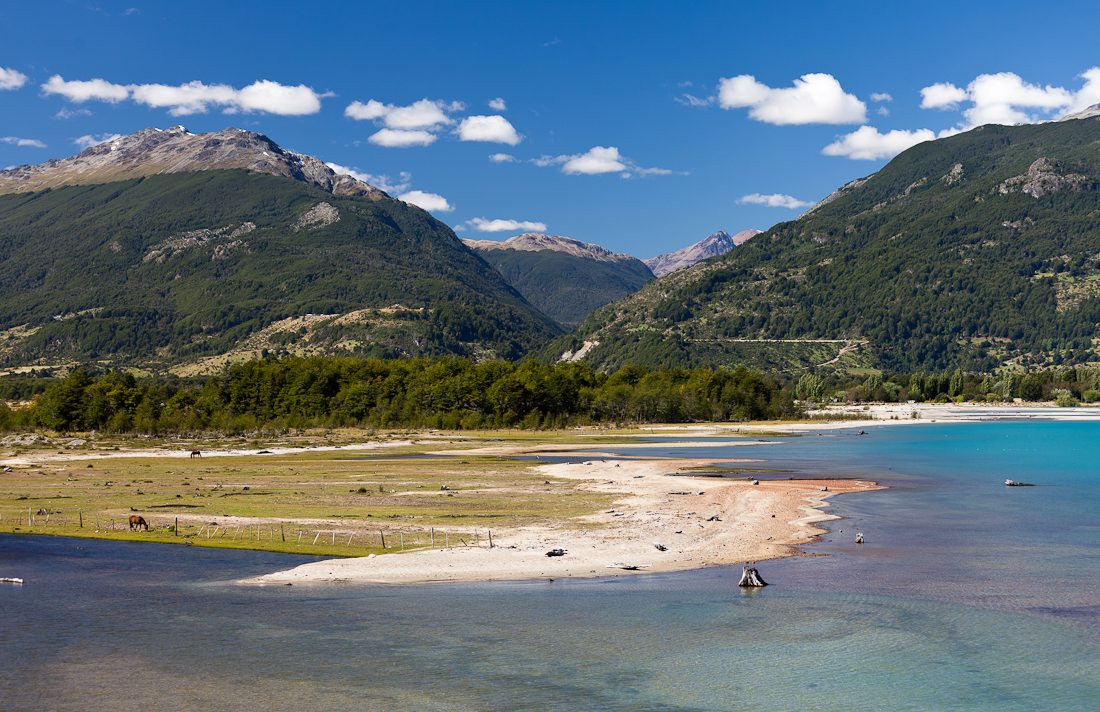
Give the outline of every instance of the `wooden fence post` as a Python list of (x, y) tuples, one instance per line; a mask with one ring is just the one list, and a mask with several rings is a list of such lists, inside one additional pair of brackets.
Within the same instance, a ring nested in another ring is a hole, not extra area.
[(304, 532), (301, 530), (300, 530), (298, 539), (297, 544), (300, 545), (300, 543), (302, 536)]
[(400, 544), (402, 552), (404, 550), (403, 533), (404, 532), (400, 533)]
[(434, 528), (435, 527), (431, 528), (431, 547), (434, 548)]
[(489, 549), (493, 548), (491, 533), (491, 530), (488, 530), (489, 544)]
[(386, 547), (384, 539), (384, 534), (383, 530), (380, 529), (380, 535), (382, 548), (385, 549)]
[(78, 512), (79, 518), (79, 525), (81, 529), (82, 527), (82, 511), (80, 512)]
[(284, 525), (281, 524), (280, 528), (281, 532), (281, 538), (284, 543), (285, 543), (285, 534)]
[(320, 532), (318, 531), (313, 543), (314, 546), (319, 538)]
[(353, 534), (351, 535), (349, 535), (349, 540), (348, 542), (347, 547), (350, 547), (353, 536)]

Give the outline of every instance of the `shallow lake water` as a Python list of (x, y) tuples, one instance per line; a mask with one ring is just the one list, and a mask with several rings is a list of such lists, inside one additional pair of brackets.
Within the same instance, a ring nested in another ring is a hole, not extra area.
[[(738, 590), (739, 568), (601, 579), (418, 586), (333, 585), (241, 587), (231, 580), (315, 559), (272, 554), (29, 536), (0, 536), (0, 576), (22, 576), (23, 586), (0, 585), (0, 708), (15, 710), (243, 709), (422, 710), (1080, 710), (1100, 707), (1100, 478), (1096, 457), (1100, 423), (999, 423), (868, 428), (867, 436), (768, 438), (779, 443), (732, 448), (638, 449), (642, 455), (767, 458), (767, 467), (806, 474), (872, 476), (892, 489), (834, 498), (828, 508), (843, 517), (803, 553), (822, 554), (759, 564), (770, 587)], [(1005, 478), (1036, 483), (1036, 488), (1005, 488)], [(867, 544), (854, 544), (855, 530), (864, 532)]]

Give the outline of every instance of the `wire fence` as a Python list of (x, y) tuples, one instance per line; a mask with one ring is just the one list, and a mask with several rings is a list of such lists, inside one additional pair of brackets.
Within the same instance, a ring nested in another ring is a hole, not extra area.
[(323, 546), (344, 548), (380, 548), (384, 550), (409, 551), (420, 549), (493, 547), (491, 530), (467, 532), (437, 531), (433, 528), (414, 530), (354, 529), (302, 528), (283, 522), (268, 522), (241, 524), (219, 524), (215, 522), (199, 524), (180, 523), (177, 516), (167, 523), (160, 517), (150, 522), (139, 514), (123, 518), (95, 513), (50, 511), (43, 508), (28, 507), (24, 510), (0, 512), (0, 528), (28, 526), (29, 530), (52, 531), (61, 535), (63, 529), (87, 529), (88, 533), (138, 531), (168, 532), (181, 538), (231, 543), (238, 542), (251, 544), (274, 543), (314, 547)]

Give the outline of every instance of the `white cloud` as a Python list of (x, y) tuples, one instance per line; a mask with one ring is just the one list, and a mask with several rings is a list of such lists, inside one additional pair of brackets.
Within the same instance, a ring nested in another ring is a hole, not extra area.
[(197, 80), (180, 86), (172, 86), (157, 84), (151, 84), (134, 87), (132, 95), (136, 102), (154, 108), (169, 108), (169, 115), (178, 116), (206, 113), (211, 105), (219, 105), (224, 106), (232, 104), (236, 95), (236, 89), (227, 85), (206, 85)]
[(1093, 67), (1079, 75), (1079, 77), (1085, 79), (1085, 84), (1079, 91), (1075, 93), (1073, 103), (1062, 113), (1067, 114), (1077, 112), (1094, 105), (1100, 103), (1100, 67)]
[(890, 112), (888, 108), (884, 106), (880, 106), (876, 111), (877, 114), (885, 117), (890, 115)]
[(1093, 67), (1078, 76), (1086, 81), (1077, 92), (1063, 88), (1026, 83), (1020, 76), (1010, 72), (978, 75), (964, 90), (950, 83), (937, 83), (921, 90), (923, 108), (956, 110), (961, 102), (970, 102), (971, 106), (963, 111), (963, 120), (959, 125), (965, 129), (985, 124), (1015, 125), (1055, 118), (1079, 111), (1100, 101), (1100, 67)]
[(596, 146), (584, 154), (568, 157), (562, 167), (562, 172), (574, 175), (578, 174), (593, 175), (611, 172), (627, 171), (628, 167), (623, 161), (616, 147), (604, 147)]
[(893, 100), (893, 98), (890, 94), (886, 93), (872, 93), (870, 97), (873, 102), (889, 102)]
[(17, 70), (0, 67), (0, 90), (12, 90), (21, 88), (28, 81), (28, 77)]
[(937, 134), (925, 128), (913, 131), (893, 130), (883, 134), (873, 127), (863, 126), (856, 131), (841, 137), (835, 142), (825, 147), (822, 151), (823, 155), (842, 156), (857, 160), (876, 160), (893, 157), (916, 144), (935, 139)]
[(383, 128), (368, 138), (368, 142), (385, 147), (397, 147), (428, 146), (438, 138), (435, 134), (422, 130), (398, 130)]
[(497, 153), (489, 156), (489, 160), (493, 162), (498, 163), (518, 162), (517, 158), (509, 154), (503, 153)]
[(67, 82), (59, 75), (53, 75), (42, 87), (42, 93), (46, 95), (59, 94), (73, 102), (80, 103), (90, 100), (96, 100), (114, 103), (128, 99), (131, 91), (125, 86), (110, 83), (103, 79), (95, 79), (87, 81), (71, 81)]
[(407, 172), (401, 172), (396, 181), (386, 174), (375, 175), (360, 171), (356, 168), (343, 166), (329, 162), (325, 164), (338, 174), (347, 175), (376, 187), (392, 195), (407, 191), (411, 186), (411, 174)]
[(89, 116), (93, 114), (89, 109), (83, 109), (71, 110), (66, 107), (62, 107), (55, 115), (55, 118), (62, 119), (69, 119), (78, 116)]
[(20, 146), (26, 146), (42, 148), (47, 148), (47, 145), (41, 141), (34, 139), (29, 139), (14, 137), (0, 137), (0, 142)]
[(1073, 94), (1061, 87), (1042, 87), (1026, 83), (1017, 75), (1008, 71), (992, 75), (981, 75), (967, 86), (968, 99), (973, 103), (973, 107), (962, 112), (969, 126), (988, 124), (1017, 124), (1038, 121), (1038, 116), (1028, 114), (1021, 109), (1038, 109), (1048, 114), (1053, 111), (1073, 104)]
[(310, 115), (318, 113), (321, 107), (320, 100), (321, 96), (305, 85), (287, 86), (268, 80), (259, 80), (239, 91), (235, 104), (242, 112), (249, 113), (254, 111), (286, 116)]
[(491, 116), (471, 116), (464, 119), (455, 132), (462, 141), (474, 141), (503, 143), (514, 146), (521, 142), (523, 137), (518, 134), (515, 129), (504, 117), (497, 115)]
[(937, 83), (924, 88), (920, 92), (922, 97), (921, 108), (932, 109), (956, 109), (959, 102), (965, 101), (968, 97), (966, 91), (950, 83)]
[(440, 126), (453, 124), (453, 120), (448, 117), (448, 112), (461, 111), (464, 107), (459, 101), (448, 104), (442, 101), (433, 101), (426, 98), (404, 107), (371, 100), (364, 104), (356, 100), (345, 109), (344, 115), (355, 120), (380, 120), (385, 127), (398, 130), (434, 129)]
[(417, 206), (429, 212), (452, 212), (454, 208), (447, 200), (438, 194), (428, 193), (419, 190), (415, 190), (399, 195), (398, 199)]
[(76, 103), (94, 100), (116, 103), (129, 99), (152, 108), (168, 108), (171, 116), (179, 116), (204, 113), (220, 106), (226, 114), (260, 112), (291, 116), (314, 114), (320, 112), (322, 95), (303, 85), (288, 86), (267, 80), (260, 80), (240, 90), (225, 84), (209, 85), (196, 81), (177, 86), (159, 84), (119, 85), (100, 79), (85, 81), (66, 81), (59, 75), (54, 75), (41, 87), (44, 95), (58, 94)]
[(709, 97), (705, 99), (701, 99), (685, 92), (679, 97), (673, 97), (674, 101), (687, 106), (699, 107), (703, 107), (711, 105), (715, 101), (715, 97)]
[(547, 225), (541, 222), (537, 222), (497, 219), (489, 220), (483, 218), (474, 218), (463, 223), (480, 232), (497, 232), (512, 231), (537, 232), (544, 233), (547, 229)]
[(505, 100), (499, 97), (487, 102), (490, 108), (496, 111), (506, 111), (507, 109)]
[(616, 147), (606, 147), (596, 146), (584, 154), (553, 156), (544, 155), (531, 161), (540, 167), (561, 164), (563, 173), (571, 175), (595, 175), (620, 171), (622, 178), (653, 175), (671, 175), (671, 170), (660, 168), (641, 168), (629, 159), (621, 155)]
[(856, 97), (844, 92), (839, 82), (829, 74), (815, 73), (805, 75), (793, 82), (794, 87), (775, 89), (756, 81), (755, 77), (747, 75), (721, 79), (719, 83), (718, 103), (724, 109), (750, 107), (749, 116), (756, 120), (777, 125), (828, 124), (866, 123), (866, 105)]
[(740, 204), (757, 204), (764, 205), (768, 207), (780, 207), (793, 209), (805, 207), (809, 207), (813, 203), (800, 200), (786, 195), (780, 194), (762, 195), (758, 193), (754, 193), (743, 196), (736, 201)]
[(82, 136), (73, 140), (74, 144), (83, 150), (96, 145), (109, 141), (121, 138), (121, 134), (110, 134), (88, 135)]

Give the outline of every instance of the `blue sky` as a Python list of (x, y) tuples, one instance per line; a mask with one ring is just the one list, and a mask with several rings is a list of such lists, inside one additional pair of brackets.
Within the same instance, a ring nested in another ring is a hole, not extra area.
[(71, 156), (97, 140), (146, 128), (183, 125), (196, 134), (233, 126), (264, 133), (285, 148), (317, 157), (423, 206), (466, 238), (503, 239), (529, 230), (565, 235), (644, 259), (689, 245), (718, 230), (763, 229), (792, 218), (849, 180), (872, 174), (908, 144), (982, 124), (1047, 120), (1100, 101), (1100, 4), (1073, 2), (924, 3), (412, 2), (97, 2), (44, 0), (32, 3), (0, 2), (0, 168)]

